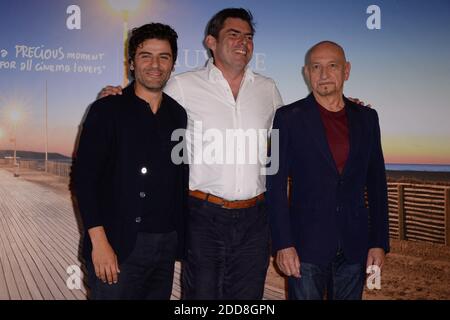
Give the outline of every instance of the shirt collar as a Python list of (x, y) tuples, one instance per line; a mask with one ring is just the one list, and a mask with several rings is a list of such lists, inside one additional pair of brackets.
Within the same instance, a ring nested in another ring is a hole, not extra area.
[[(208, 80), (212, 82), (216, 82), (220, 80), (224, 79), (222, 72), (215, 66), (213, 62), (213, 58), (212, 57), (208, 59), (206, 67), (207, 69)], [(252, 82), (254, 81), (255, 76), (253, 72), (248, 65), (245, 68), (244, 81), (248, 80)]]
[[(129, 98), (142, 105), (145, 105), (145, 107), (148, 107), (149, 104), (144, 100), (137, 96), (135, 92), (135, 80), (133, 80), (128, 86), (123, 89), (123, 95)], [(162, 98), (160, 106), (160, 109), (167, 101), (167, 99), (165, 97), (166, 95), (163, 91), (162, 94)]]

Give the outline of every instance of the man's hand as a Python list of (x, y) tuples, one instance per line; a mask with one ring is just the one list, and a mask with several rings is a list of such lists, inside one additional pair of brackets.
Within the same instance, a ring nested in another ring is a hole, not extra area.
[(367, 262), (366, 269), (370, 266), (373, 265), (377, 265), (380, 269), (381, 270), (385, 262), (385, 253), (384, 249), (380, 248), (370, 248), (368, 252)]
[(117, 94), (121, 95), (122, 93), (122, 87), (120, 86), (112, 86), (108, 85), (101, 90), (97, 97), (97, 99), (98, 99), (111, 95), (117, 95)]
[(362, 106), (366, 106), (370, 108), (372, 108), (371, 104), (367, 104), (367, 106), (364, 101), (362, 101), (357, 98), (348, 97), (349, 100), (353, 102)]
[(120, 273), (117, 256), (108, 241), (103, 226), (98, 226), (100, 227), (95, 227), (88, 230), (91, 240), (93, 249), (92, 250), (92, 262), (94, 266), (96, 276), (104, 282), (108, 282), (109, 284), (118, 283), (118, 273)]
[(297, 253), (295, 247), (290, 247), (288, 248), (282, 249), (277, 252), (276, 262), (278, 266), (283, 273), (288, 276), (293, 276), (300, 279), (300, 261)]

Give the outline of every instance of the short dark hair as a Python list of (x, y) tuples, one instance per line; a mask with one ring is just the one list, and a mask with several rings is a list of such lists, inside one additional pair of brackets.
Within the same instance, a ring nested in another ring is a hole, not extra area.
[(210, 35), (217, 39), (220, 31), (222, 30), (224, 23), (227, 18), (238, 18), (247, 22), (251, 29), (252, 33), (255, 33), (255, 24), (253, 20), (253, 16), (250, 10), (242, 8), (226, 8), (216, 13), (210, 20), (207, 25), (206, 31), (206, 35)]
[[(134, 59), (137, 49), (143, 42), (149, 39), (167, 40), (171, 47), (174, 66), (176, 61), (178, 49), (177, 44), (178, 35), (174, 29), (168, 25), (160, 23), (149, 23), (136, 28), (132, 29), (130, 38), (128, 44), (128, 58), (129, 64)], [(134, 72), (135, 71), (131, 70), (132, 75), (134, 78)]]

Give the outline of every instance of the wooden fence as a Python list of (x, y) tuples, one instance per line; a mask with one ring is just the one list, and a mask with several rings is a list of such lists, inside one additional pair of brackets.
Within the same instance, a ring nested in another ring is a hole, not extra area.
[(390, 237), (404, 240), (425, 241), (444, 244), (450, 246), (450, 186), (415, 183), (388, 183), (389, 211), (390, 233)]

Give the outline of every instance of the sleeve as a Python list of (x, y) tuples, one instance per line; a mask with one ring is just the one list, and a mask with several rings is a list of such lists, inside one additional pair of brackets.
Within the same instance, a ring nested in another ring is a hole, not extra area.
[(181, 106), (185, 106), (184, 101), (185, 103), (184, 98), (183, 91), (180, 85), (180, 80), (175, 76), (170, 78), (166, 85), (164, 89), (164, 92), (179, 103)]
[(376, 110), (371, 110), (373, 117), (373, 138), (371, 152), (369, 162), (367, 178), (367, 189), (368, 195), (370, 227), (369, 232), (369, 248), (383, 248), (386, 253), (390, 251), (389, 244), (389, 222), (387, 185), (384, 158), (381, 143), (381, 136), (378, 116)]
[(284, 105), (283, 102), (281, 95), (277, 87), (275, 82), (273, 80), (273, 102), (274, 110), (276, 110), (282, 106)]
[(279, 169), (272, 175), (267, 175), (267, 189), (266, 196), (268, 213), (272, 237), (272, 250), (275, 254), (278, 250), (294, 246), (290, 224), (290, 217), (287, 190), (288, 177), (290, 172), (289, 145), (289, 134), (288, 125), (285, 117), (288, 113), (283, 113), (284, 107), (277, 111), (275, 116), (271, 138), (271, 149), (273, 156), (271, 159), (271, 166), (276, 159), (272, 158), (278, 156)]
[(102, 185), (102, 178), (104, 174), (106, 162), (111, 155), (111, 148), (113, 141), (113, 129), (112, 120), (114, 111), (111, 106), (102, 104), (102, 99), (92, 104), (82, 126), (81, 133), (74, 163), (73, 177), (75, 193), (78, 205), (85, 229), (87, 230), (93, 227), (104, 225), (99, 205), (100, 193)]

